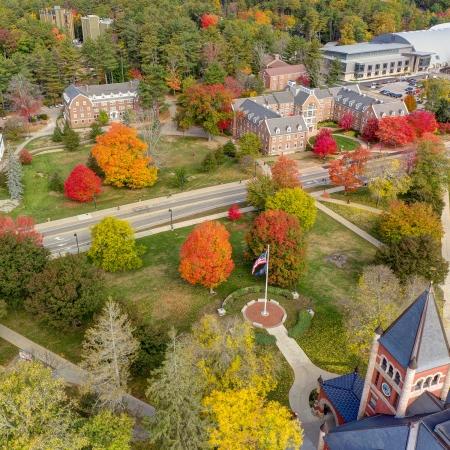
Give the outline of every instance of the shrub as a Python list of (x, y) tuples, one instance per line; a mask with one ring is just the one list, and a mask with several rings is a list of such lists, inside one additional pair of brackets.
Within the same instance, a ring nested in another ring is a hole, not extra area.
[(241, 157), (246, 155), (253, 156), (258, 156), (262, 149), (262, 143), (259, 137), (254, 133), (249, 132), (243, 135), (239, 140), (239, 146), (240, 150), (239, 154)]
[(229, 220), (234, 221), (236, 221), (240, 219), (242, 215), (242, 214), (238, 205), (237, 204), (233, 204), (229, 209), (228, 212), (228, 216)]
[(254, 334), (255, 338), (255, 342), (259, 345), (264, 346), (271, 346), (276, 344), (276, 337), (267, 333), (267, 331), (263, 330), (259, 330), (255, 329), (255, 333)]
[(175, 169), (175, 174), (174, 183), (175, 187), (179, 188), (180, 190), (184, 189), (184, 188), (188, 182), (188, 175), (186, 170), (184, 167), (180, 167)]
[(311, 324), (312, 318), (308, 311), (304, 310), (298, 311), (297, 323), (290, 329), (288, 333), (289, 337), (296, 339), (302, 336), (309, 328)]
[(228, 141), (223, 147), (223, 151), (225, 155), (231, 158), (235, 158), (237, 153), (237, 151), (236, 147), (233, 143), (232, 141)]
[(33, 157), (31, 153), (26, 149), (25, 148), (20, 151), (19, 156), (20, 163), (23, 165), (29, 165), (32, 163)]
[(48, 187), (50, 191), (57, 192), (61, 193), (64, 192), (64, 182), (58, 172), (54, 172), (49, 178)]
[(90, 129), (91, 127), (90, 133), (89, 135), (90, 139), (94, 140), (99, 136), (103, 134), (103, 130), (102, 130), (101, 126), (98, 121), (96, 121), (92, 123)]
[(226, 160), (225, 155), (222, 148), (218, 147), (214, 152), (214, 157), (218, 166), (223, 164), (225, 161)]
[(83, 202), (88, 202), (93, 200), (94, 196), (101, 192), (101, 179), (91, 170), (82, 164), (78, 164), (71, 172), (64, 184), (64, 191), (66, 196), (72, 200)]
[(323, 158), (330, 155), (335, 154), (337, 150), (337, 146), (336, 142), (332, 136), (331, 130), (327, 128), (321, 128), (317, 136), (316, 136), (313, 148), (313, 152), (320, 157)]
[(4, 123), (3, 133), (7, 141), (19, 141), (25, 134), (25, 128), (24, 124), (22, 120), (17, 118), (8, 118), (5, 124)]
[(308, 231), (315, 223), (317, 212), (314, 199), (301, 188), (284, 188), (275, 193), (274, 195), (267, 198), (266, 203), (266, 209), (271, 210), (281, 210), (298, 218), (300, 225), (304, 231)]
[(202, 172), (209, 173), (213, 171), (217, 168), (217, 162), (215, 156), (212, 152), (208, 152), (202, 162), (201, 167)]
[(56, 125), (51, 138), (53, 142), (62, 142), (63, 138), (63, 133), (58, 125)]
[(37, 117), (38, 120), (47, 121), (49, 118), (48, 114), (44, 113), (40, 113), (42, 114), (38, 114)]
[(68, 151), (75, 151), (79, 149), (80, 145), (80, 138), (78, 134), (66, 123), (65, 127), (64, 128), (64, 132), (62, 137), (62, 141), (64, 145), (64, 148)]
[(97, 162), (96, 158), (90, 153), (87, 161), (86, 166), (91, 170), (98, 176), (101, 178), (104, 178), (105, 174), (104, 172)]
[(107, 125), (109, 121), (109, 117), (107, 112), (103, 110), (102, 109), (99, 113), (98, 118), (98, 122), (101, 126), (105, 126)]
[(305, 247), (302, 230), (299, 222), (297, 218), (282, 211), (267, 211), (260, 214), (255, 220), (251, 228), (246, 237), (248, 249), (248, 255), (251, 260), (258, 258), (266, 249), (268, 244), (270, 245), (269, 276), (269, 280), (270, 284), (284, 287), (293, 287), (298, 281), (305, 268)]

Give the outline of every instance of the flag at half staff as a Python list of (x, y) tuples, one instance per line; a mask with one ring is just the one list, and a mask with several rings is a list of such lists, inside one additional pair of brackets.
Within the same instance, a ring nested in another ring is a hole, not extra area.
[[(266, 266), (267, 262), (267, 252), (263, 252), (258, 258), (255, 262), (252, 269), (252, 274), (255, 274), (255, 271), (258, 269), (257, 275), (261, 275), (265, 273), (265, 267)], [(264, 267), (260, 267), (263, 266), (264, 266)]]

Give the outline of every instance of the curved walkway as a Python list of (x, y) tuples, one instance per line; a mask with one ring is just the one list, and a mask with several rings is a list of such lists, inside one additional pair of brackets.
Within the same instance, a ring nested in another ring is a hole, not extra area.
[(336, 374), (325, 371), (314, 365), (294, 339), (289, 337), (285, 327), (282, 325), (274, 328), (267, 329), (268, 333), (275, 337), (277, 346), (293, 370), (294, 374), (294, 382), (289, 392), (289, 401), (291, 409), (297, 413), (302, 425), (304, 432), (304, 442), (300, 450), (316, 450), (317, 446), (320, 425), (322, 421), (312, 414), (309, 404), (309, 395), (312, 390), (317, 387), (317, 379), (321, 374), (325, 379), (337, 376)]

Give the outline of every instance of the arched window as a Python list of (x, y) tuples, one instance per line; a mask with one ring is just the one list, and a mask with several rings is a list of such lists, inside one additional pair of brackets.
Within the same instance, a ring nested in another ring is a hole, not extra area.
[(436, 385), (439, 381), (440, 376), (441, 375), (437, 374), (433, 377), (432, 384), (432, 385)]
[(392, 379), (393, 376), (393, 366), (391, 365), (389, 365), (388, 374)]
[(275, 131), (276, 134), (280, 134), (280, 128), (276, 128)]
[(291, 132), (291, 128), (289, 125), (286, 130), (286, 131), (290, 133)]
[(397, 385), (399, 385), (401, 380), (401, 378), (399, 372), (396, 372), (395, 375), (394, 380)]
[(418, 380), (415, 386), (415, 390), (421, 390), (422, 388), (423, 380)]
[(426, 388), (430, 386), (432, 378), (430, 377), (428, 377), (425, 381), (423, 385), (423, 388)]
[(386, 371), (387, 367), (387, 359), (384, 357), (383, 356), (382, 364), (381, 366), (384, 371)]

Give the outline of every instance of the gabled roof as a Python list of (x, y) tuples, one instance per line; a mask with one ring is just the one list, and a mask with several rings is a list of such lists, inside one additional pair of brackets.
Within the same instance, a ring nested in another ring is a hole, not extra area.
[(304, 65), (300, 64), (296, 65), (292, 65), (288, 64), (280, 67), (274, 67), (272, 66), (268, 68), (264, 69), (264, 70), (267, 74), (271, 76), (282, 75), (287, 75), (301, 73), (306, 73), (306, 69)]
[(93, 95), (99, 96), (103, 94), (105, 95), (123, 93), (131, 92), (135, 93), (138, 87), (139, 80), (133, 80), (128, 82), (96, 85), (84, 85), (76, 86), (72, 84), (67, 87), (64, 92), (69, 98), (71, 100), (80, 94), (89, 97)]
[[(307, 131), (307, 126), (302, 116), (300, 115), (293, 116), (288, 116), (284, 117), (270, 118), (266, 120), (267, 127), (271, 136), (277, 134), (277, 129), (279, 129), (281, 134), (286, 134), (299, 132), (303, 132)], [(290, 128), (290, 131), (287, 129)]]
[(357, 416), (364, 384), (364, 380), (356, 372), (345, 375), (321, 382), (321, 387), (339, 414), (348, 422), (356, 420)]
[(450, 363), (450, 352), (445, 332), (437, 308), (432, 287), (422, 293), (387, 329), (379, 339), (380, 344), (387, 349), (400, 365), (406, 368), (411, 362), (415, 365), (418, 372)]
[(279, 114), (265, 107), (260, 104), (255, 102), (250, 99), (247, 99), (240, 105), (239, 110), (248, 116), (251, 115), (250, 119), (262, 120), (270, 118), (279, 118), (280, 116)]

